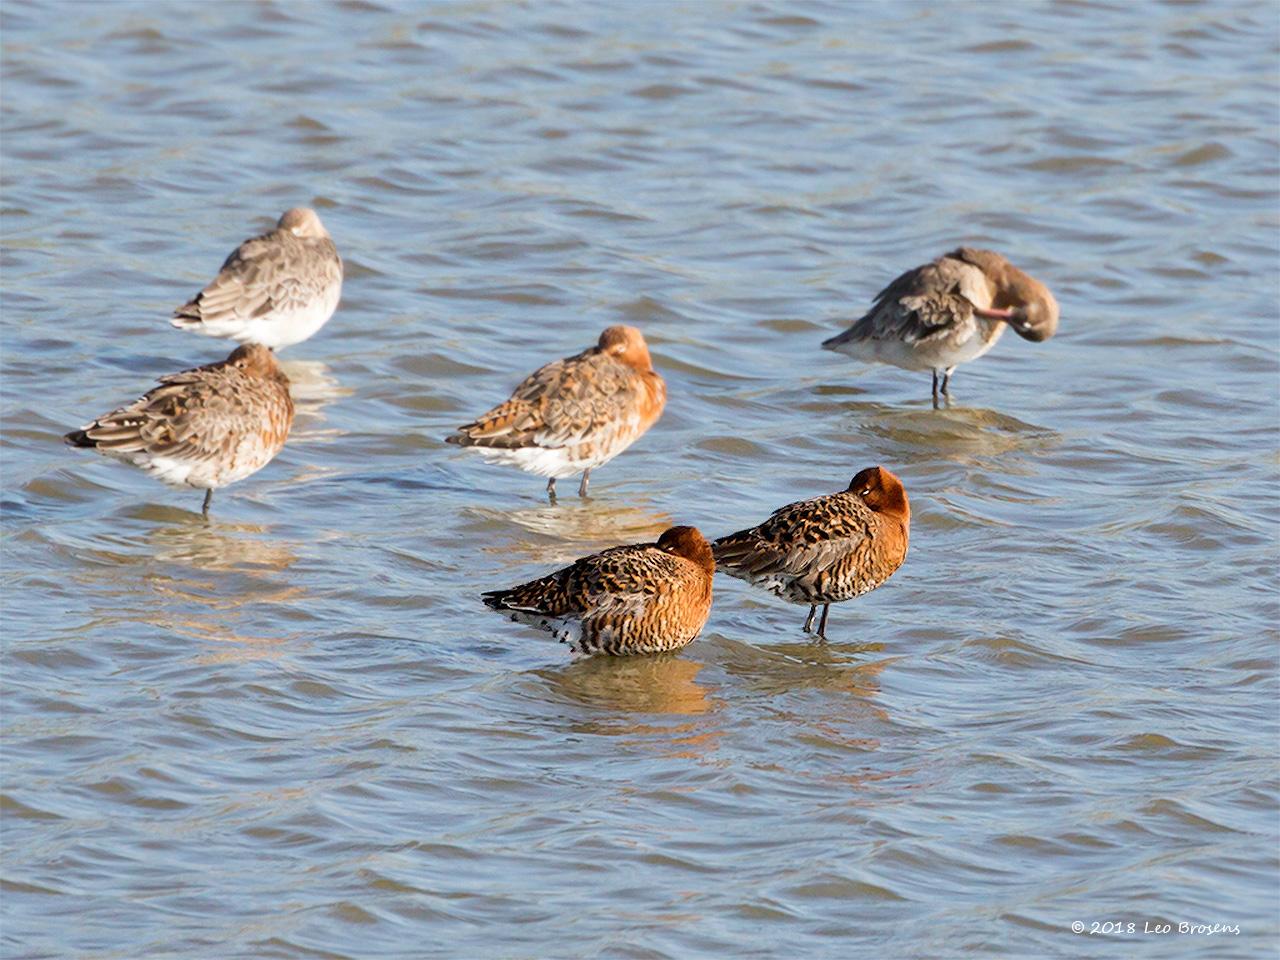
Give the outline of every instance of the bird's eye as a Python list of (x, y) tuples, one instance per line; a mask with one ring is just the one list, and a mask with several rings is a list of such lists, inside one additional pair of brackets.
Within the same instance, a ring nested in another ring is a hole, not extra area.
[(860, 496), (867, 496), (871, 492), (871, 488), (867, 487), (860, 491)]

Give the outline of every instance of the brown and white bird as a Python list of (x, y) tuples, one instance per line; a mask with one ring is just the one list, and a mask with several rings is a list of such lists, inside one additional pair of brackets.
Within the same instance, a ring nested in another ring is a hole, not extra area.
[(246, 478), (268, 464), (284, 446), (295, 413), (287, 379), (270, 348), (257, 344), (240, 345), (226, 360), (159, 378), (160, 385), (133, 403), (120, 408), (65, 436), (66, 442), (77, 447), (92, 448), (105, 455), (137, 466), (168, 484), (206, 490), (202, 511), (207, 517), (213, 490)]
[(691, 642), (701, 631), (710, 612), (715, 564), (710, 546), (696, 527), (674, 526), (665, 531), (656, 543), (624, 545), (579, 559), (571, 565), (545, 577), (512, 588), (483, 594), (485, 605), (510, 615), (511, 619), (549, 631), (576, 653), (622, 655), (658, 653), (679, 648)]
[(949, 380), (956, 365), (976, 359), (992, 348), (1007, 326), (1029, 341), (1044, 341), (1055, 334), (1060, 316), (1057, 302), (1044, 284), (1010, 264), (1004, 256), (992, 251), (962, 247), (899, 276), (876, 296), (873, 307), (846, 331), (823, 342), (823, 347), (861, 360), (888, 363), (908, 370), (933, 371), (933, 401), (936, 408), (940, 394), (949, 397)]
[(803, 630), (810, 632), (818, 604), (824, 607), (817, 633), (824, 639), (830, 604), (863, 595), (884, 583), (903, 564), (908, 548), (910, 511), (906, 492), (898, 477), (878, 465), (856, 473), (846, 491), (790, 504), (777, 510), (765, 522), (714, 541), (712, 548), (719, 570), (767, 590), (792, 603), (811, 605)]
[(666, 400), (666, 386), (661, 376), (654, 370), (645, 339), (637, 328), (613, 325), (602, 332), (596, 345), (578, 354), (543, 366), (524, 380), (507, 400), (447, 437), (447, 441), (476, 451), (488, 461), (512, 465), (535, 475), (548, 477), (547, 494), (554, 504), (556, 479), (582, 473), (578, 494), (586, 497), (590, 471), (617, 456), (650, 428), (662, 414)]
[(283, 213), (273, 231), (245, 241), (229, 256), (215, 278), (191, 300), (174, 311), (172, 325), (209, 336), (232, 339), (242, 343), (260, 343), (277, 350), (301, 342), (316, 333), (332, 317), (340, 298), (344, 268), (333, 241), (314, 210), (296, 207)]

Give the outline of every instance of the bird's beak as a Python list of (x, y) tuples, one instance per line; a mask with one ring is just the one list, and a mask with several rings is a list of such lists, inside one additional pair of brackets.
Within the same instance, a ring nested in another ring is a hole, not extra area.
[(984, 318), (1003, 321), (1010, 325), (1014, 330), (1020, 333), (1026, 332), (1030, 327), (1025, 318), (1013, 309), (996, 309), (982, 308), (975, 306), (973, 311), (976, 315)]
[(1010, 308), (1001, 310), (995, 309), (982, 308), (975, 306), (974, 313), (979, 316), (989, 319), (1001, 320), (1007, 322), (1011, 322), (1013, 318), (1013, 312)]

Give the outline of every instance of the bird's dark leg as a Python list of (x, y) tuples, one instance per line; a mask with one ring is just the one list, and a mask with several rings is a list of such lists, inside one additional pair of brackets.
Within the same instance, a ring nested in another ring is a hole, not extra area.
[(812, 604), (803, 628), (805, 632), (811, 632), (812, 623), (817, 609), (817, 604)]
[(940, 405), (939, 399), (939, 379), (938, 370), (935, 368), (932, 372), (932, 394), (933, 408), (938, 409)]
[(944, 374), (941, 387), (941, 392), (948, 400), (950, 399), (949, 388), (949, 382), (956, 367), (952, 366), (944, 371)]
[(578, 492), (579, 497), (585, 498), (587, 496), (589, 476), (589, 468), (584, 471), (579, 487)]
[(554, 505), (557, 501), (555, 486), (556, 484), (556, 477), (551, 477), (548, 481), (546, 489), (547, 494), (550, 504)]
[(212, 501), (213, 489), (209, 487), (206, 492), (203, 502), (202, 509), (202, 515), (207, 519), (209, 515), (209, 509)]
[(825, 632), (830, 608), (830, 602), (824, 605), (817, 633), (818, 636), (825, 640), (826, 636)]

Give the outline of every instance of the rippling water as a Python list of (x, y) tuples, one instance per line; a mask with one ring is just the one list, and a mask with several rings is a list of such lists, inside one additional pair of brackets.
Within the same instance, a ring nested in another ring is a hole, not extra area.
[[(1264, 4), (283, 4), (7, 3), (0, 7), (3, 46), (4, 954), (11, 957), (441, 957), (1260, 956), (1277, 944), (1277, 389), (1277, 8)], [(704, 637), (675, 657), (569, 664), (561, 647), (483, 610), (476, 592), (526, 579), (580, 554), (688, 521), (715, 535), (758, 520), (779, 503), (836, 489), (874, 462), (901, 473), (915, 506), (911, 557), (876, 594), (835, 608), (825, 646), (799, 632), (804, 612), (723, 577)], [(59, 444), (60, 433), (140, 393), (157, 375), (225, 356), (230, 345), (172, 331), (165, 320), (238, 241), (296, 203), (317, 206), (348, 262), (344, 304), (323, 333), (284, 354), (303, 402), (288, 448), (267, 470), (216, 497), (211, 525), (199, 521), (199, 498)], [(615, 321), (642, 326), (672, 395), (665, 418), (629, 452), (593, 476), (593, 499), (546, 506), (540, 480), (466, 459), (441, 438), (540, 363), (581, 349)], [(951, 409), (930, 410), (928, 376), (857, 364), (819, 349), (890, 277), (962, 241), (996, 247), (1053, 286), (1064, 311), (1060, 335), (1041, 345), (1010, 338), (957, 375)], [(1178, 922), (1239, 925), (1239, 934), (1178, 934)], [(1137, 926), (1091, 936), (1101, 921)]]

